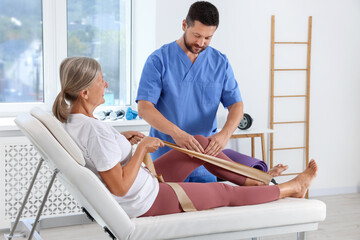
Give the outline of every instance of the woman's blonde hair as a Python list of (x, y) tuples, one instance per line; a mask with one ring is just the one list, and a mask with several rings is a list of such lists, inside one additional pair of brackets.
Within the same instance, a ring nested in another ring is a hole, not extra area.
[(79, 95), (80, 91), (90, 86), (97, 79), (98, 75), (101, 71), (101, 67), (99, 63), (95, 60), (91, 58), (83, 57), (70, 57), (63, 60), (60, 66), (60, 73), (61, 91), (57, 96), (54, 102), (52, 110), (54, 115), (58, 120), (62, 122), (66, 122), (70, 113), (70, 105), (66, 102), (67, 100), (70, 104), (76, 101)]

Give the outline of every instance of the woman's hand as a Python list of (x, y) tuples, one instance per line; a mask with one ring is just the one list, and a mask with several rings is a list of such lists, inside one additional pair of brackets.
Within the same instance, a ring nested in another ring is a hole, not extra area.
[(150, 137), (146, 137), (139, 143), (138, 148), (144, 148), (147, 153), (151, 153), (156, 151), (159, 147), (164, 147), (164, 145), (163, 141), (158, 138)]
[(127, 131), (120, 133), (127, 138), (127, 139), (131, 144), (132, 145), (136, 144), (142, 140), (145, 136), (145, 135), (137, 131)]

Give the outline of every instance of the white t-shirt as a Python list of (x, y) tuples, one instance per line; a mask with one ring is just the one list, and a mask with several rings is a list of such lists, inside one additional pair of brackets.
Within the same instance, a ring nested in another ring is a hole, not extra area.
[[(65, 129), (75, 141), (82, 152), (86, 163), (86, 167), (92, 171), (102, 180), (98, 172), (109, 170), (119, 163), (124, 166), (129, 162), (132, 156), (131, 145), (127, 139), (112, 127), (96, 119), (88, 117), (82, 114), (70, 114), (67, 123), (64, 124)], [(139, 170), (138, 174), (133, 184), (125, 196), (121, 197), (114, 195), (113, 196), (130, 217), (137, 217), (147, 212), (155, 201), (159, 190), (159, 185), (157, 179), (142, 165)]]

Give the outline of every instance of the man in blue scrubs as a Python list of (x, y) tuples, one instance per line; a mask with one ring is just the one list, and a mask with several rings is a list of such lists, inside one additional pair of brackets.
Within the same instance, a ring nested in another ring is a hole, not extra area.
[[(145, 64), (139, 85), (137, 99), (139, 116), (146, 120), (152, 127), (150, 131), (150, 136), (157, 137), (163, 140), (173, 142), (182, 147), (215, 156), (222, 151), (232, 134), (236, 129), (243, 116), (243, 105), (241, 95), (232, 69), (226, 56), (217, 50), (209, 46), (211, 40), (219, 24), (219, 14), (217, 8), (209, 2), (195, 2), (190, 8), (187, 17), (182, 23), (183, 35), (178, 40), (165, 45), (151, 54)], [(205, 182), (211, 182), (216, 181), (216, 177), (210, 174), (203, 166), (195, 170), (186, 181)], [(229, 111), (226, 122), (221, 131), (217, 132), (216, 115), (220, 101)], [(210, 144), (204, 150), (193, 135), (202, 135), (211, 138)], [(163, 147), (151, 155), (153, 160), (170, 150), (168, 147)]]

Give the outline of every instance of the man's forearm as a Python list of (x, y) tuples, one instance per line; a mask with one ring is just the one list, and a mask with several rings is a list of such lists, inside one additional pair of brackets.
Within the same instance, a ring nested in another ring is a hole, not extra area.
[(221, 131), (229, 137), (231, 136), (238, 126), (243, 117), (243, 102), (238, 102), (229, 106), (228, 107), (229, 112), (226, 123), (225, 124)]
[(177, 132), (181, 131), (181, 129), (164, 117), (154, 106), (151, 102), (145, 101), (143, 100), (138, 102), (138, 112), (140, 117), (142, 118), (151, 125), (151, 126), (159, 131), (171, 136), (172, 136), (178, 133)]

